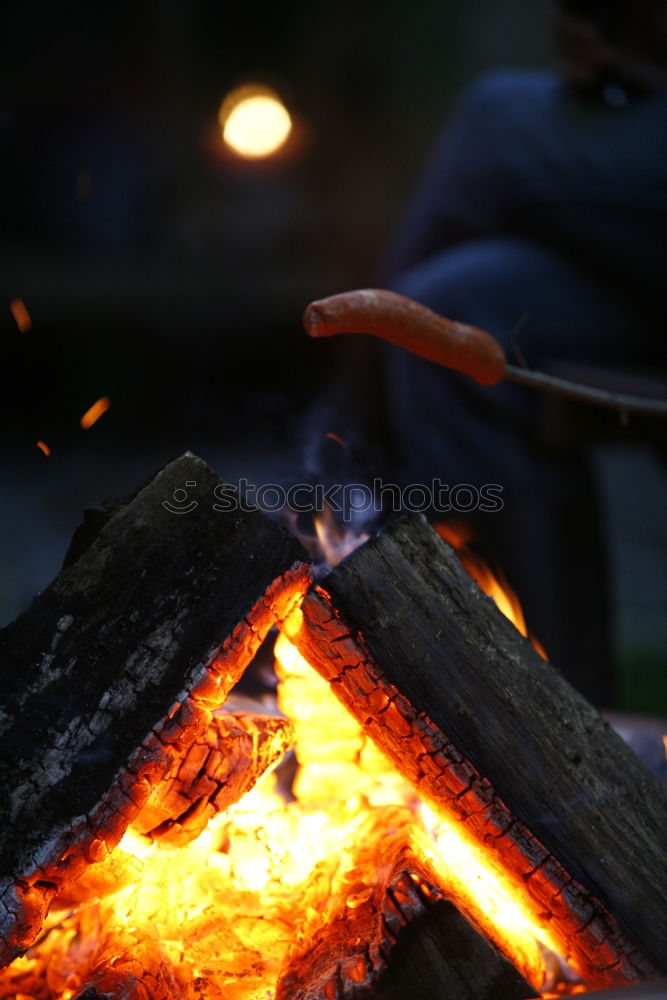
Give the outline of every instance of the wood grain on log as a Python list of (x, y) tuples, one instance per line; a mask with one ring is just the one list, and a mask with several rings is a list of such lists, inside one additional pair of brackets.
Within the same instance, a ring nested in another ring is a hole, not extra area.
[(482, 840), (532, 902), (534, 912), (553, 933), (563, 955), (573, 960), (590, 986), (605, 986), (654, 977), (667, 967), (667, 803), (666, 794), (596, 711), (538, 655), (464, 572), (451, 549), (442, 542), (422, 518), (413, 516), (396, 522), (350, 556), (310, 592), (285, 629), (302, 653), (331, 683), (333, 690), (405, 777), (415, 785), (436, 810), (457, 817)]
[(359, 832), (351, 870), (343, 878), (332, 907), (312, 935), (306, 933), (300, 944), (293, 946), (289, 963), (276, 988), (276, 1000), (406, 1000), (518, 1000), (534, 996), (534, 990), (503, 956), (464, 918), (442, 892), (438, 876), (421, 845), (423, 832), (408, 809), (388, 806)]
[[(106, 520), (97, 534), (81, 543), (76, 557), (16, 621), (0, 633), (3, 688), (0, 710), (0, 790), (7, 813), (0, 827), (0, 961), (7, 962), (38, 935), (50, 901), (66, 881), (77, 878), (89, 864), (105, 859), (164, 777), (174, 773), (192, 745), (205, 740), (214, 710), (220, 706), (270, 628), (299, 601), (310, 580), (303, 548), (281, 527), (257, 511), (239, 508), (235, 493), (199, 459), (189, 453), (169, 465)], [(189, 510), (181, 509), (186, 491)]]

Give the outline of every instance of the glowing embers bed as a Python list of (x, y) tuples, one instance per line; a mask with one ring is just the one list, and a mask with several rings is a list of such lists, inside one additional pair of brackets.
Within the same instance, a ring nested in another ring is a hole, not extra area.
[[(473, 843), (463, 839), (457, 825), (439, 820), (400, 776), (287, 639), (282, 635), (277, 642), (278, 705), (292, 724), (273, 717), (218, 714), (219, 729), (236, 735), (246, 757), (244, 781), (249, 785), (271, 756), (285, 749), (292, 734), (299, 765), (293, 785), (294, 799), (280, 793), (277, 773), (268, 775), (188, 844), (187, 822), (163, 830), (152, 824), (157, 811), (137, 818), (107, 862), (95, 865), (55, 901), (41, 940), (0, 976), (0, 995), (69, 1000), (75, 995), (244, 999), (344, 996), (379, 983), (391, 962), (392, 950), (409, 924), (430, 923), (435, 902), (450, 898), (496, 939), (533, 986), (533, 991), (490, 947), (483, 955), (489, 974), (502, 979), (508, 996), (528, 996), (544, 986), (566, 988), (567, 971), (557, 959), (547, 932), (536, 924), (505, 878)], [(173, 780), (163, 798), (197, 802), (207, 768), (203, 755), (198, 765), (199, 787), (193, 794), (175, 789)], [(470, 938), (478, 948), (489, 948), (471, 927)], [(240, 772), (240, 757), (229, 743), (228, 750)], [(209, 737), (209, 761), (218, 744)], [(153, 840), (136, 830), (151, 827)], [(262, 741), (271, 747), (257, 752)]]

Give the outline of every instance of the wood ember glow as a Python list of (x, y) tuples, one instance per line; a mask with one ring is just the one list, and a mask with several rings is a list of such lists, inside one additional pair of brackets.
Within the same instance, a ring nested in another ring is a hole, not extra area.
[[(660, 870), (651, 869), (654, 887), (641, 881), (663, 852), (665, 799), (581, 699), (546, 672), (551, 670), (479, 592), (448, 549), (419, 518), (394, 525), (355, 552), (315, 587), (303, 551), (285, 531), (258, 513), (211, 513), (202, 500), (221, 485), (202, 461), (186, 454), (126, 502), (107, 511), (75, 545), (68, 567), (0, 638), (0, 651), (13, 673), (3, 709), (1, 784), (11, 817), (0, 838), (4, 882), (0, 1000), (164, 1000), (427, 1000), (431, 998), (517, 1000), (537, 994), (652, 979), (665, 970), (658, 948), (667, 895)], [(221, 706), (273, 624), (282, 631), (276, 643), (277, 705), (240, 713)], [(530, 756), (516, 782), (517, 765), (491, 721), (501, 695), (509, 730), (523, 726)], [(161, 503), (185, 482), (196, 483), (201, 510), (191, 518), (172, 515)], [(569, 773), (573, 754), (586, 755), (559, 784), (543, 761), (558, 746)], [(591, 837), (584, 832), (604, 805), (604, 787), (618, 814)], [(591, 801), (571, 809), (569, 781), (576, 781)], [(634, 782), (636, 801), (653, 796), (644, 811), (618, 797)], [(287, 783), (289, 751), (292, 746), (298, 763), (296, 778)], [(536, 714), (528, 706), (539, 690), (547, 701)], [(610, 780), (601, 762), (628, 773)], [(623, 891), (615, 894), (609, 883), (623, 873)]]

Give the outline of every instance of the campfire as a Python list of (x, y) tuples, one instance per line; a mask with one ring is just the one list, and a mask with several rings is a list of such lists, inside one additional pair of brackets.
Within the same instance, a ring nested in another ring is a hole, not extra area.
[[(553, 996), (653, 979), (664, 973), (667, 930), (664, 833), (667, 822), (666, 796), (627, 748), (478, 588), (453, 552), (420, 517), (401, 518), (358, 548), (316, 584), (304, 549), (284, 528), (255, 511), (239, 510), (234, 492), (196, 457), (186, 454), (122, 504), (91, 516), (75, 536), (62, 573), (0, 637), (8, 683), (1, 717), (2, 781), (8, 817), (0, 834), (2, 893), (0, 1000), (93, 1000), (97, 998), (237, 1000), (379, 998)], [(250, 703), (232, 690), (273, 628), (278, 630), (274, 648), (277, 698)], [(462, 552), (487, 593), (498, 582)]]

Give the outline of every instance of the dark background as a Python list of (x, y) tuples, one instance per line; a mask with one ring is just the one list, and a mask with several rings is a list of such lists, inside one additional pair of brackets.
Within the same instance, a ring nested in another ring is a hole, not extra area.
[[(276, 4), (265, 14), (252, 5), (196, 0), (141, 0), (130, 4), (15, 4), (6, 9), (0, 63), (2, 293), (0, 319), (3, 350), (0, 620), (12, 618), (55, 573), (84, 506), (127, 491), (187, 447), (198, 453), (229, 480), (296, 481), (318, 448), (322, 428), (310, 416), (325, 395), (336, 359), (335, 344), (308, 342), (299, 319), (308, 300), (370, 283), (437, 131), (461, 88), (489, 67), (550, 65), (551, 53), (545, 3), (529, 0), (441, 0)], [(627, 536), (621, 474), (608, 454), (601, 457), (601, 483), (615, 499), (608, 508), (610, 544), (615, 561), (622, 702), (629, 707), (655, 709), (656, 642), (665, 630), (658, 607), (665, 596), (661, 560), (647, 574), (640, 547), (655, 552), (656, 534), (633, 540)], [(268, 84), (281, 93), (295, 120), (295, 139), (286, 155), (252, 165), (223, 153), (216, 121), (220, 101), (235, 85), (250, 81)], [(644, 499), (665, 555), (667, 527), (660, 523), (665, 475), (637, 448), (627, 452), (647, 477)], [(100, 396), (109, 396), (112, 408), (89, 431), (79, 428), (80, 415)], [(20, 334), (8, 308), (20, 296), (32, 315), (32, 330)], [(48, 459), (34, 444), (40, 438), (51, 447)]]

